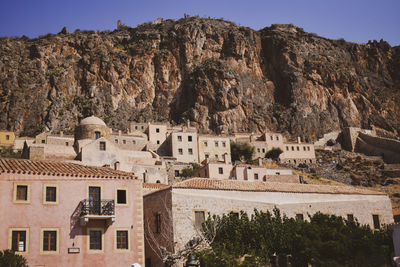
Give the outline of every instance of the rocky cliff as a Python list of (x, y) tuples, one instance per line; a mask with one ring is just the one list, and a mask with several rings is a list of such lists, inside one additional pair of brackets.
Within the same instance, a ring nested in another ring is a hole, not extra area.
[(188, 119), (203, 131), (226, 132), (275, 130), (313, 140), (324, 133), (348, 126), (368, 127), (374, 125), (397, 135), (400, 130), (400, 89), (400, 47), (392, 47), (384, 41), (361, 44), (323, 38), (291, 25), (273, 25), (258, 31), (221, 20), (191, 17), (178, 20), (159, 20), (132, 28), (119, 24), (118, 29), (112, 32), (77, 31), (70, 33), (65, 29), (57, 34), (51, 34), (34, 39), (22, 38), (0, 38), (0, 128), (12, 130), (32, 135), (45, 129), (56, 131), (63, 130), (72, 130), (80, 118), (93, 114), (102, 118), (115, 129), (127, 129), (129, 120), (146, 121), (174, 121), (178, 123)]

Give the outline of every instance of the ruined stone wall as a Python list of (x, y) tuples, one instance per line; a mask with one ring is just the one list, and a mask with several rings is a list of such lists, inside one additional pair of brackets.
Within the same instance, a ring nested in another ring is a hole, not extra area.
[(382, 156), (384, 161), (387, 163), (400, 163), (400, 141), (381, 137), (373, 136), (359, 132), (357, 140), (356, 138), (355, 146), (354, 150), (357, 152), (363, 153), (367, 155), (374, 156)]

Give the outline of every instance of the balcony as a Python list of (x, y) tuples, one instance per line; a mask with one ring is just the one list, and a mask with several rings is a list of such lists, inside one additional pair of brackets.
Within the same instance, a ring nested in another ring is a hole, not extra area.
[(115, 220), (115, 207), (114, 200), (108, 200), (94, 201), (89, 199), (85, 199), (80, 201), (79, 205), (80, 215), (80, 222), (81, 226), (85, 225), (91, 220), (106, 220), (107, 225), (112, 224)]

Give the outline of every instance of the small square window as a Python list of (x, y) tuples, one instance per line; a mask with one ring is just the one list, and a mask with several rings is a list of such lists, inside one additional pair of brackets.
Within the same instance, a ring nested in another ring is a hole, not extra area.
[(44, 144), (45, 142), (45, 140), (41, 140), (41, 143)]
[(65, 145), (68, 146), (69, 146), (69, 142), (65, 142)]
[(179, 154), (182, 155), (183, 155), (183, 149), (179, 148), (178, 151)]
[(218, 141), (215, 141), (215, 147), (218, 147), (219, 145)]
[(263, 147), (262, 152), (265, 153), (265, 148), (264, 149)]
[(258, 173), (254, 173), (254, 179), (257, 180), (259, 179)]
[(126, 144), (126, 140), (123, 140), (123, 144)]
[(182, 140), (182, 136), (177, 136), (177, 139), (180, 143)]
[(307, 147), (307, 150), (310, 151), (310, 147)]
[(135, 130), (139, 129), (138, 128), (138, 126), (135, 126)]
[(347, 220), (350, 221), (354, 221), (354, 215), (352, 214), (347, 214)]
[(179, 170), (175, 170), (175, 177), (179, 177), (180, 173), (179, 175)]
[(204, 141), (204, 146), (207, 147), (208, 146), (208, 142), (206, 141)]
[(193, 155), (193, 152), (192, 148), (189, 148), (188, 151), (189, 155)]
[(127, 204), (127, 190), (125, 189), (117, 189), (117, 199), (116, 204)]
[(208, 159), (209, 158), (209, 154), (205, 154), (205, 158)]
[(294, 151), (294, 146), (291, 147), (292, 151)]
[(219, 159), (219, 158), (218, 154), (215, 154), (215, 158), (218, 159)]
[(289, 147), (287, 146), (286, 145), (286, 150), (289, 151)]
[(10, 135), (6, 135), (6, 140), (10, 140)]
[(279, 140), (279, 136), (276, 136), (276, 140)]
[(144, 130), (144, 126), (141, 126), (141, 129)]
[(257, 152), (260, 152), (260, 148), (257, 148)]
[(303, 150), (306, 151), (306, 147), (304, 146), (303, 145)]
[(118, 139), (115, 139), (115, 143), (118, 144)]
[(11, 250), (15, 251), (16, 252), (27, 252), (27, 230), (11, 230), (11, 240), (12, 238)]
[(192, 142), (192, 136), (189, 135), (188, 138), (188, 142)]
[(298, 147), (297, 145), (297, 151), (301, 150), (300, 149), (299, 145)]
[(226, 147), (226, 142), (222, 142), (223, 147)]
[(116, 249), (123, 249), (127, 250), (128, 248), (128, 231), (126, 230), (117, 230), (116, 233)]
[(99, 139), (101, 137), (101, 133), (98, 131), (96, 131), (95, 134), (95, 139)]
[(45, 186), (45, 203), (48, 202), (53, 203), (57, 202), (57, 187), (55, 186)]
[(270, 139), (273, 140), (273, 136), (270, 136)]
[(135, 146), (136, 142), (134, 139), (132, 142)]
[(156, 133), (159, 133), (160, 131), (160, 129), (158, 128), (156, 128)]
[(218, 168), (219, 174), (223, 174), (223, 168), (221, 167)]
[(106, 149), (106, 142), (101, 142), (100, 141), (99, 146), (100, 151), (105, 151)]
[(19, 201), (28, 201), (28, 185), (17, 185), (16, 190), (16, 200)]
[(296, 214), (296, 220), (299, 220), (304, 221), (304, 215), (302, 214)]
[(155, 143), (160, 144), (160, 140), (156, 140), (158, 141)]

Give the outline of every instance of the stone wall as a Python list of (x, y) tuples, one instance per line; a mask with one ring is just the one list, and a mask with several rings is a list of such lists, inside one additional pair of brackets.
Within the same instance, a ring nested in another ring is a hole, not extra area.
[(372, 156), (382, 156), (383, 160), (387, 163), (400, 163), (400, 141), (393, 139), (386, 138), (374, 136), (366, 134), (359, 132), (358, 136), (355, 143), (354, 151), (366, 154)]

